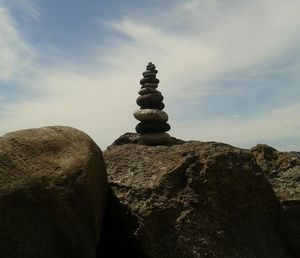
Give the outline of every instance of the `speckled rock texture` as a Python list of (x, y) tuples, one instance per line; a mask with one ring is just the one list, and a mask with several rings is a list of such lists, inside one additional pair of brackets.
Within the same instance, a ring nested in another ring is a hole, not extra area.
[(108, 247), (110, 243), (118, 243), (119, 249), (108, 248), (109, 254), (122, 255), (129, 254), (133, 257), (162, 258), (167, 257), (178, 258), (187, 257), (250, 258), (259, 257), (270, 258), (293, 257), (286, 240), (278, 229), (278, 219), (281, 209), (279, 202), (261, 167), (257, 164), (256, 159), (251, 151), (237, 148), (224, 144), (212, 142), (182, 141), (174, 142), (168, 146), (146, 146), (139, 143), (136, 135), (128, 134), (121, 137), (103, 153), (107, 168), (110, 190), (102, 246)]
[(43, 127), (45, 128), (16, 131), (0, 137), (0, 256), (7, 258), (51, 258), (66, 257), (93, 258), (96, 254), (96, 248), (102, 224), (104, 213), (107, 190), (107, 175), (101, 151), (89, 136), (78, 130), (67, 127)]
[(267, 145), (259, 144), (251, 149), (251, 151), (255, 157), (258, 165), (259, 165), (272, 185), (276, 195), (280, 201), (282, 207), (282, 211), (279, 216), (280, 220), (279, 227), (282, 234), (290, 246), (290, 249), (293, 251), (294, 257), (300, 257), (300, 157), (298, 152), (281, 152)]

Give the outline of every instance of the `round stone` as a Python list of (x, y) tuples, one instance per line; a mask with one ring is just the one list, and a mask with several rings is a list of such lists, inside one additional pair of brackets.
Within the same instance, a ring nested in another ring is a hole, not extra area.
[(149, 122), (145, 123), (141, 123), (137, 124), (135, 128), (137, 133), (143, 133), (141, 134), (148, 133), (159, 133), (157, 132), (163, 133), (169, 131), (171, 127), (170, 126), (168, 123), (160, 122)]
[(151, 78), (145, 77), (146, 78), (142, 78), (140, 81), (140, 84), (143, 85), (145, 85), (147, 83), (154, 83), (158, 84), (159, 83), (159, 79), (155, 78)]
[(156, 103), (139, 106), (142, 108), (140, 109), (156, 109), (163, 110), (165, 106), (164, 103), (160, 102), (158, 103)]
[(143, 73), (144, 78), (156, 78), (156, 73), (154, 73), (151, 71), (147, 72), (149, 73)]
[(159, 72), (156, 70), (148, 70), (143, 72), (143, 76), (145, 76), (145, 77), (149, 74), (154, 74), (152, 73), (156, 74)]
[(140, 95), (145, 95), (151, 93), (157, 94), (161, 94), (162, 93), (154, 88), (150, 87), (145, 87), (147, 88), (143, 88), (137, 93)]
[(138, 120), (142, 122), (167, 122), (168, 120), (168, 116), (166, 112), (156, 109), (139, 109), (134, 112), (134, 117)]
[(157, 67), (153, 64), (149, 64), (146, 66), (146, 70), (153, 70)]
[(137, 105), (141, 106), (145, 106), (154, 104), (162, 102), (164, 98), (161, 94), (155, 94), (151, 93), (153, 94), (149, 94), (143, 95), (138, 97), (136, 101)]
[(142, 134), (140, 138), (142, 143), (146, 145), (152, 145), (150, 146), (161, 145), (166, 145), (170, 143), (171, 138), (169, 134), (167, 133), (150, 133), (148, 134)]
[(158, 87), (158, 83), (147, 83), (143, 85), (142, 86), (141, 88), (151, 87), (152, 88), (157, 88)]

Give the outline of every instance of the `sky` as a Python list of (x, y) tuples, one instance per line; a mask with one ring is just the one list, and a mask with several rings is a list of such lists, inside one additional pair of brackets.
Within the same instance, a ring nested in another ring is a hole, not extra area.
[(125, 132), (133, 132), (138, 121), (134, 119), (133, 113), (138, 107), (135, 102), (140, 88), (139, 81), (148, 62), (155, 63), (159, 72), (157, 76), (160, 80), (159, 89), (163, 94), (171, 128), (170, 135), (185, 140), (217, 141), (248, 149), (259, 143), (265, 143), (283, 151), (300, 150), (300, 75), (300, 0), (191, 0), (113, 1), (91, 0), (87, 1), (71, 0), (0, 0), (0, 135), (16, 130), (54, 125), (72, 126), (88, 133), (103, 150)]

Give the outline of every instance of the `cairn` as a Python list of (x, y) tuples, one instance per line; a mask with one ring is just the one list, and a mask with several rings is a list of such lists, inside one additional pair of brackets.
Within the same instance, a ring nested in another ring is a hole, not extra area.
[(168, 120), (168, 116), (166, 112), (162, 111), (166, 105), (162, 102), (164, 98), (161, 93), (157, 88), (160, 80), (156, 78), (157, 71), (155, 65), (149, 62), (146, 68), (146, 72), (143, 72), (143, 77), (140, 81), (141, 86), (141, 90), (137, 93), (141, 96), (139, 96), (136, 101), (140, 108), (134, 112), (134, 117), (141, 122), (136, 126), (136, 132), (140, 134), (142, 143), (149, 145), (164, 145), (169, 143), (171, 138), (169, 134), (165, 132), (170, 131), (170, 126), (167, 122)]

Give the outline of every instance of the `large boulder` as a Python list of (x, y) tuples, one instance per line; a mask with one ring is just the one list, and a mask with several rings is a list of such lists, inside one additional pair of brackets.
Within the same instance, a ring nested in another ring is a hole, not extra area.
[(107, 187), (107, 177), (101, 151), (89, 136), (78, 130), (66, 127), (43, 127), (45, 128), (16, 131), (0, 137), (0, 256), (10, 258), (18, 257), (27, 258), (39, 257), (44, 258), (70, 257), (91, 258), (96, 256), (96, 249), (103, 218)]
[(168, 257), (228, 257), (232, 258), (263, 257), (291, 257), (284, 241), (277, 229), (277, 219), (280, 208), (279, 203), (272, 189), (250, 151), (239, 149), (222, 143), (192, 141), (168, 146), (159, 146), (153, 147), (132, 143), (123, 144), (120, 140), (104, 152), (111, 189), (105, 223), (106, 229), (103, 233), (103, 251), (111, 243), (118, 244), (119, 248), (115, 249), (111, 247), (107, 249), (111, 254), (120, 255), (131, 254), (131, 257), (163, 258)]
[(290, 246), (290, 248), (293, 252), (295, 257), (300, 257), (300, 157), (298, 152), (281, 152), (267, 145), (259, 144), (251, 149), (251, 151), (255, 157), (258, 164), (272, 185), (276, 195), (280, 201), (282, 208), (281, 212), (279, 214), (279, 228), (286, 241)]

